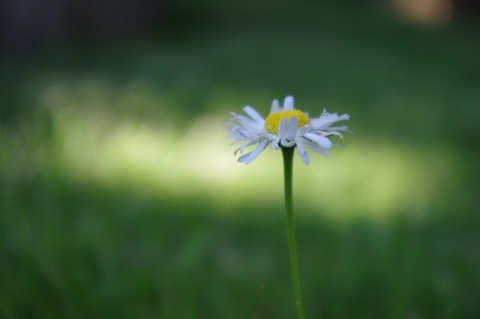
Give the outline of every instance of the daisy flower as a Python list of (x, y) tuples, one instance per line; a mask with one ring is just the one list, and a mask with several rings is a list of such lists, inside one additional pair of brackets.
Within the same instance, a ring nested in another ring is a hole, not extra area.
[[(243, 109), (248, 116), (236, 114), (232, 112), (232, 118), (227, 124), (227, 129), (231, 134), (226, 138), (234, 140), (231, 145), (241, 143), (241, 146), (234, 152), (242, 154), (238, 159), (239, 162), (250, 163), (258, 157), (263, 150), (270, 146), (273, 150), (278, 150), (283, 147), (287, 148), (296, 147), (299, 155), (306, 165), (310, 160), (306, 149), (307, 147), (325, 156), (330, 157), (328, 151), (332, 148), (333, 144), (329, 138), (331, 136), (338, 136), (342, 138), (341, 131), (348, 131), (347, 126), (332, 126), (334, 123), (349, 119), (349, 114), (344, 114), (339, 116), (335, 113), (327, 113), (325, 109), (319, 118), (310, 118), (308, 113), (302, 111), (294, 108), (294, 100), (292, 96), (287, 96), (284, 101), (282, 108), (277, 100), (273, 100), (270, 113), (265, 119), (251, 106), (245, 106)], [(257, 145), (251, 152), (243, 154), (246, 147)]]

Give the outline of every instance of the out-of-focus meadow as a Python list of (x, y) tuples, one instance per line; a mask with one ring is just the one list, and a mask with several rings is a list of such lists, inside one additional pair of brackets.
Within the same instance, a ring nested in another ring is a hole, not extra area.
[(165, 5), (165, 20), (147, 33), (110, 42), (94, 38), (18, 51), (5, 49), (0, 58), (0, 318), (290, 318), (294, 315), (286, 244), (281, 153), (268, 149), (251, 165), (238, 164), (226, 138), (225, 122), (248, 103), (266, 116), (272, 100), (294, 94), (296, 107), (318, 117), (325, 107), (329, 112), (350, 113), (350, 130), (329, 159), (311, 152), (312, 162), (307, 167), (296, 156), (294, 172), (294, 199), (300, 272), (307, 318), (478, 318), (480, 312), (480, 218), (479, 214), (480, 70), (480, 23), (474, 17), (448, 13), (432, 20), (402, 18), (375, 2), (282, 3), (248, 1), (229, 5), (213, 0), (200, 5), (187, 1)]

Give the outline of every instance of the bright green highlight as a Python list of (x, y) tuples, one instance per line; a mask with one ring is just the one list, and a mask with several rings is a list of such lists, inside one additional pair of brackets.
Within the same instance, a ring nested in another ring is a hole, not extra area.
[(289, 119), (294, 115), (297, 119), (298, 123), (298, 127), (301, 127), (305, 125), (310, 123), (310, 120), (307, 114), (297, 109), (293, 109), (291, 110), (287, 110), (278, 112), (274, 112), (268, 115), (265, 121), (264, 127), (266, 131), (270, 133), (277, 134), (278, 132), (279, 124), (281, 119), (285, 118)]

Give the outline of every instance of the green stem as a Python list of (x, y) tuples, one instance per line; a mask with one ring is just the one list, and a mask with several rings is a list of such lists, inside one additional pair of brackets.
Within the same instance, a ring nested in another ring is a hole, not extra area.
[(284, 178), (285, 200), (285, 206), (287, 221), (287, 236), (292, 282), (297, 315), (297, 319), (303, 319), (304, 315), (302, 303), (298, 265), (296, 247), (296, 242), (293, 215), (292, 192), (293, 159), (294, 151), (295, 147), (287, 148), (283, 147), (282, 150), (284, 166)]

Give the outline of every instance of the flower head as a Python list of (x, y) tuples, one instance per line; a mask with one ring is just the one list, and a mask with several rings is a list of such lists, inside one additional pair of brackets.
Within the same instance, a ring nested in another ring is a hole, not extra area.
[[(226, 138), (234, 140), (231, 145), (241, 143), (241, 146), (234, 152), (242, 154), (238, 159), (239, 162), (250, 163), (258, 157), (260, 153), (270, 145), (272, 149), (278, 150), (284, 147), (290, 148), (296, 146), (299, 155), (306, 165), (310, 162), (306, 147), (325, 156), (329, 157), (328, 151), (332, 148), (333, 144), (328, 137), (333, 135), (343, 137), (340, 131), (348, 131), (347, 126), (341, 126), (331, 127), (334, 123), (349, 119), (349, 114), (344, 114), (339, 116), (335, 113), (330, 114), (324, 110), (320, 117), (316, 118), (310, 118), (308, 114), (300, 110), (294, 108), (294, 98), (287, 95), (282, 108), (277, 100), (274, 100), (272, 104), (270, 114), (264, 119), (256, 110), (249, 106), (242, 108), (248, 116), (240, 115), (231, 112), (232, 118), (228, 123), (227, 129), (231, 134)], [(246, 147), (257, 145), (251, 152), (243, 154)]]

